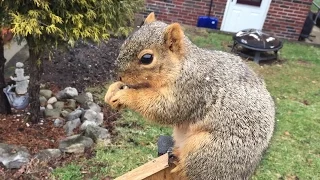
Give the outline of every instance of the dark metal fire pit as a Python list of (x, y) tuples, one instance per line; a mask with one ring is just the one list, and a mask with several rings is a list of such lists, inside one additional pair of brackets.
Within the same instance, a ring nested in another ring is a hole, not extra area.
[[(269, 35), (259, 30), (253, 29), (247, 29), (238, 32), (234, 34), (233, 39), (234, 43), (231, 52), (234, 52), (238, 54), (243, 57), (251, 58), (252, 59), (257, 63), (258, 63), (263, 60), (266, 60), (277, 59), (278, 53), (277, 55), (278, 50), (282, 48), (283, 45), (281, 41), (276, 38)], [(238, 45), (242, 47), (241, 50), (237, 50), (239, 49)], [(273, 52), (273, 54), (272, 54), (268, 52)]]

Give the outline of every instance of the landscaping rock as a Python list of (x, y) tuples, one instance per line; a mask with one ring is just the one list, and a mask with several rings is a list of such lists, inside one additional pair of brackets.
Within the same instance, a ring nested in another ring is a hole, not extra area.
[(47, 99), (43, 96), (40, 96), (39, 101), (40, 101), (40, 105), (41, 107), (45, 107), (47, 103)]
[(61, 156), (61, 151), (58, 149), (46, 149), (44, 150), (40, 150), (39, 153), (37, 153), (34, 157), (38, 159), (43, 161), (48, 160), (53, 158), (57, 158)]
[(84, 152), (84, 148), (87, 148), (92, 146), (93, 145), (93, 141), (91, 138), (84, 136), (78, 135), (74, 135), (69, 137), (59, 142), (59, 149), (63, 152), (71, 153), (80, 152)]
[(88, 92), (85, 93), (87, 98), (89, 99), (87, 100), (93, 102), (93, 97), (92, 93)]
[(103, 141), (103, 142), (105, 145), (111, 143), (111, 136), (108, 130), (104, 128), (97, 126), (88, 125), (85, 131), (85, 136), (89, 137), (95, 142), (99, 141)]
[(94, 111), (98, 113), (101, 112), (101, 107), (95, 103), (93, 102), (88, 101), (88, 102), (85, 103), (84, 109), (89, 109)]
[(69, 108), (64, 108), (65, 111), (69, 111), (67, 112), (70, 113), (74, 111), (75, 110), (67, 109)]
[(59, 100), (66, 99), (66, 95), (64, 91), (62, 91), (64, 90), (60, 91), (56, 94), (56, 98)]
[(73, 98), (77, 96), (78, 96), (78, 92), (76, 88), (68, 87), (67, 86), (64, 90), (66, 94), (69, 98)]
[(45, 117), (59, 118), (60, 116), (61, 110), (57, 109), (45, 109), (44, 114), (45, 112)]
[(2, 143), (0, 143), (0, 161), (6, 168), (11, 169), (17, 169), (21, 167), (23, 165), (28, 163), (30, 155), (28, 151), (25, 147), (21, 147), (14, 145), (10, 145)]
[(96, 124), (97, 123), (99, 125), (101, 125), (103, 122), (104, 114), (101, 112), (97, 114)]
[(52, 104), (47, 104), (46, 108), (50, 110), (54, 109), (53, 108)]
[(56, 101), (58, 102), (55, 102), (53, 106), (55, 109), (60, 109), (61, 111), (64, 107), (64, 102), (60, 101)]
[(53, 104), (53, 103), (57, 102), (57, 98), (55, 97), (50, 97), (52, 98), (48, 99), (47, 103), (49, 104)]
[(41, 89), (40, 91), (40, 95), (45, 97), (47, 99), (51, 98), (52, 94), (52, 91), (51, 90)]
[(97, 112), (94, 111), (89, 109), (90, 110), (86, 110), (83, 115), (82, 120), (83, 122), (87, 120), (96, 122), (97, 118)]
[(76, 143), (78, 144), (72, 144), (64, 149), (64, 152), (67, 153), (84, 153), (85, 149), (85, 148), (84, 144)]
[(70, 99), (75, 97), (78, 96), (78, 92), (77, 89), (69, 87), (66, 87), (64, 90), (60, 91), (56, 94), (57, 99), (61, 100), (62, 99)]
[(62, 120), (58, 118), (54, 120), (54, 126), (57, 127), (62, 127), (64, 123), (64, 120)]
[(65, 122), (67, 123), (64, 125), (64, 128), (67, 134), (67, 136), (69, 136), (73, 134), (73, 130), (78, 127), (81, 123), (80, 118), (78, 118), (76, 119)]
[(66, 117), (68, 116), (69, 112), (67, 110), (63, 110), (62, 112), (61, 110), (61, 116), (65, 118)]
[(80, 117), (82, 114), (82, 110), (78, 109), (68, 114), (67, 119), (68, 121), (73, 120), (79, 118), (80, 118)]
[(73, 109), (72, 110), (76, 109), (76, 100), (72, 99), (67, 99), (67, 103), (65, 107), (69, 109)]
[(93, 101), (93, 97), (91, 93), (89, 92), (85, 93), (81, 93), (79, 96), (75, 97), (75, 100), (82, 106), (84, 106), (86, 102), (91, 101), (91, 102)]
[(88, 127), (86, 126), (98, 126), (96, 122), (92, 121), (84, 121), (80, 127), (80, 130), (83, 131)]

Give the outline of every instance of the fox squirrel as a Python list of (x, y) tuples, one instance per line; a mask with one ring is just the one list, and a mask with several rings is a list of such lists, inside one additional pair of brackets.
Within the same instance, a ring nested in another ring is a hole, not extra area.
[(176, 165), (172, 172), (178, 173), (181, 177), (191, 180), (220, 180), (224, 179), (241, 180), (250, 178), (258, 165), (264, 152), (267, 148), (274, 131), (275, 107), (274, 102), (266, 88), (264, 83), (239, 57), (226, 52), (205, 50), (196, 46), (185, 36), (181, 26), (177, 23), (168, 24), (156, 20), (154, 13), (150, 13), (140, 28), (126, 39), (120, 49), (120, 53), (116, 61), (119, 80), (110, 85), (104, 99), (112, 108), (117, 109), (129, 108), (141, 114), (147, 119), (155, 122), (173, 127), (174, 147), (173, 153), (177, 160)]

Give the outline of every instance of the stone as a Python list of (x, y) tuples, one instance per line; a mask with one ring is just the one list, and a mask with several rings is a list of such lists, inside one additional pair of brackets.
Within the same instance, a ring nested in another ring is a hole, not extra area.
[(40, 91), (40, 95), (45, 97), (47, 99), (51, 98), (52, 94), (52, 91), (51, 90), (41, 89)]
[(101, 112), (101, 107), (95, 103), (93, 102), (88, 101), (88, 102), (85, 103), (84, 109), (89, 109), (94, 111), (98, 113)]
[(67, 136), (69, 136), (73, 134), (73, 130), (78, 127), (81, 123), (80, 118), (76, 118), (78, 119), (71, 120), (66, 122), (66, 124), (62, 127), (65, 129)]
[(64, 150), (65, 153), (84, 153), (85, 150), (85, 146), (82, 144), (73, 144), (71, 145)]
[(68, 137), (64, 139), (59, 142), (59, 149), (63, 152), (71, 153), (78, 152), (84, 152), (84, 148), (87, 148), (92, 146), (93, 145), (93, 141), (91, 138), (84, 136), (78, 135), (74, 135), (69, 137)]
[(28, 163), (30, 158), (30, 155), (28, 151), (25, 147), (20, 147), (15, 145), (11, 145), (2, 143), (0, 143), (0, 161), (6, 168), (11, 169), (17, 169), (24, 165)]
[(111, 136), (108, 130), (104, 128), (97, 126), (88, 125), (85, 131), (85, 136), (89, 137), (95, 142), (99, 141), (103, 141), (105, 145), (111, 143)]
[(64, 107), (64, 102), (60, 101), (58, 101), (53, 104), (54, 109), (58, 109), (62, 110)]
[(56, 94), (57, 99), (61, 100), (62, 99), (71, 99), (77, 96), (78, 96), (78, 91), (74, 88), (68, 87), (67, 86), (64, 90), (60, 91)]
[(58, 100), (62, 100), (66, 98), (66, 95), (64, 91), (62, 91), (64, 90), (60, 91), (55, 95)]
[(67, 95), (67, 97), (73, 98), (77, 96), (78, 96), (78, 92), (76, 88), (68, 87), (67, 86), (64, 90)]
[(57, 109), (45, 109), (44, 114), (45, 112), (45, 117), (58, 118), (60, 117), (61, 110)]
[(88, 92), (85, 93), (85, 94), (88, 99), (88, 101), (94, 102), (93, 101), (93, 97), (92, 93)]
[(83, 131), (89, 126), (98, 126), (96, 122), (92, 121), (84, 121), (80, 127), (80, 130)]
[(53, 104), (53, 103), (57, 102), (57, 98), (55, 97), (50, 97), (52, 98), (48, 99), (47, 103), (49, 104)]
[(83, 122), (87, 120), (96, 122), (97, 118), (97, 115), (98, 113), (92, 110), (89, 109), (85, 111), (83, 115), (82, 120)]
[(68, 116), (69, 112), (67, 110), (63, 110), (62, 112), (61, 110), (61, 116), (65, 118), (66, 117)]
[(104, 114), (101, 112), (97, 114), (96, 124), (97, 123), (99, 125), (101, 125), (103, 122)]
[(69, 112), (70, 113), (74, 111), (75, 110), (67, 109), (69, 108), (64, 108), (64, 110)]
[(64, 120), (62, 120), (58, 118), (54, 120), (54, 126), (57, 127), (62, 127), (64, 123)]
[(89, 92), (85, 93), (82, 93), (76, 97), (75, 98), (76, 101), (82, 106), (84, 106), (86, 102), (91, 101), (91, 102), (93, 101), (93, 97), (91, 93)]
[(43, 161), (51, 159), (60, 157), (62, 153), (61, 152), (59, 149), (44, 149), (46, 150), (41, 150), (33, 157)]
[(72, 110), (76, 109), (76, 100), (72, 99), (67, 99), (67, 103), (65, 107), (69, 109), (73, 109)]
[(40, 96), (39, 101), (40, 101), (40, 105), (41, 107), (45, 107), (47, 103), (47, 99), (43, 96)]
[(67, 115), (67, 121), (73, 120), (79, 118), (80, 118), (80, 117), (82, 114), (82, 110), (78, 109), (72, 112)]
[(52, 104), (47, 104), (47, 107), (46, 108), (50, 110), (54, 109), (53, 108)]

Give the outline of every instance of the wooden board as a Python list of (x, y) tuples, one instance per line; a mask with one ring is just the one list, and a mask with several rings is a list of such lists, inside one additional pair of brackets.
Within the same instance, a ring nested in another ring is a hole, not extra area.
[(113, 180), (182, 180), (181, 178), (177, 177), (177, 175), (170, 173), (172, 167), (169, 167), (168, 162), (168, 156), (169, 155), (165, 154), (161, 156), (137, 168)]

